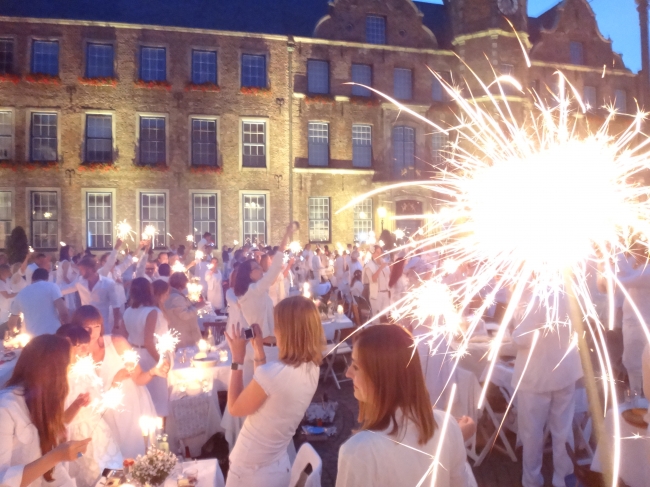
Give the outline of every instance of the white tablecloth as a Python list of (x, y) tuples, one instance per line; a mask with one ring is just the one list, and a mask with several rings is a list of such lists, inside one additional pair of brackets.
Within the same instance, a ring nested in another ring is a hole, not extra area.
[(331, 320), (323, 321), (322, 324), (325, 334), (326, 340), (334, 340), (335, 334), (336, 331), (341, 329), (352, 328), (355, 326), (351, 320), (345, 315), (341, 315), (341, 316)]
[[(623, 411), (632, 407), (630, 404), (621, 404), (619, 408), (619, 414), (621, 433), (620, 445), (621, 449), (619, 477), (631, 487), (647, 487), (650, 477), (650, 438), (648, 432), (626, 422), (620, 415)], [(610, 442), (611, 453), (613, 456), (614, 434), (614, 421), (613, 410), (609, 410), (605, 419), (605, 431), (606, 437)], [(591, 467), (592, 471), (602, 472), (601, 462), (604, 461), (602, 449), (597, 447)], [(638, 407), (648, 406), (646, 402)]]
[[(218, 362), (216, 366), (203, 368), (192, 366), (190, 357), (196, 352), (189, 352), (185, 363), (180, 363), (180, 353), (176, 354), (173, 367), (168, 376), (168, 381), (170, 401), (179, 400), (188, 393), (199, 393), (199, 390), (192, 391), (192, 384), (199, 384), (204, 380), (211, 381), (211, 393), (212, 404), (205, 418), (206, 424), (206, 433), (197, 437), (184, 440), (184, 444), (188, 445), (193, 456), (199, 456), (202, 444), (214, 434), (223, 430), (221, 426), (221, 413), (218, 396), (218, 391), (227, 391), (231, 372), (231, 356), (228, 350), (228, 360), (224, 362)], [(169, 436), (170, 446), (174, 449), (178, 448), (179, 443), (178, 428), (174, 417), (171, 413), (167, 420), (167, 425), (166, 429)], [(218, 352), (211, 353), (218, 357)]]
[[(220, 468), (216, 459), (209, 459), (193, 462), (184, 462), (182, 466), (183, 470), (194, 467), (198, 469), (198, 480), (197, 487), (225, 487), (225, 482)], [(164, 483), (164, 487), (177, 487), (177, 479), (169, 477)]]

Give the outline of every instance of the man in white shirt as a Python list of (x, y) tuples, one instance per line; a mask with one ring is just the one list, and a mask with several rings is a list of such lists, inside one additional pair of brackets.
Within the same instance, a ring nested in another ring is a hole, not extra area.
[[(389, 264), (383, 257), (383, 252), (381, 246), (377, 245), (375, 246), (370, 246), (370, 250), (372, 257), (366, 264), (364, 271), (364, 276), (363, 281), (369, 284), (369, 297), (373, 315), (376, 315), (385, 309), (390, 306), (390, 292), (389, 285), (390, 273)], [(377, 318), (373, 320), (373, 324), (379, 324), (381, 319)]]
[(11, 270), (8, 264), (2, 264), (0, 267), (0, 324), (6, 323), (9, 317), (10, 311), (10, 306), (17, 293), (12, 292), (10, 278), (11, 280)]
[(25, 278), (27, 284), (31, 284), (32, 280), (32, 276), (34, 271), (39, 268), (47, 270), (49, 275), (51, 268), (51, 263), (48, 257), (44, 253), (40, 253), (35, 256), (34, 261), (27, 266), (25, 271), (23, 274)]
[(314, 254), (311, 250), (311, 244), (306, 244), (304, 248), (302, 256), (305, 270), (307, 275), (307, 279), (314, 279), (312, 264), (313, 266), (313, 258)]
[(321, 283), (322, 267), (322, 263), (320, 255), (321, 253), (321, 248), (316, 248), (313, 254), (312, 259), (312, 263), (311, 267), (313, 274), (313, 279)]
[[(105, 334), (111, 334), (114, 324), (118, 325), (121, 319), (120, 304), (117, 293), (115, 281), (100, 275), (97, 271), (97, 260), (92, 256), (85, 256), (78, 264), (80, 275), (70, 288), (63, 291), (65, 295), (70, 292), (78, 291), (82, 305), (91, 305), (98, 309), (104, 320)], [(110, 319), (110, 309), (113, 308), (113, 320)]]
[(201, 240), (197, 244), (197, 250), (206, 253), (210, 253), (214, 245), (211, 234), (210, 232), (205, 232)]
[(38, 268), (32, 275), (32, 283), (19, 292), (11, 304), (11, 315), (7, 325), (10, 330), (15, 329), (18, 325), (20, 314), (24, 315), (24, 331), (33, 337), (45, 334), (54, 334), (59, 327), (69, 321), (68, 310), (59, 288), (56, 284), (48, 282), (49, 274), (47, 270)]
[[(568, 318), (568, 305), (566, 295), (560, 295), (557, 310), (550, 310), (537, 298), (528, 298), (536, 300), (514, 331), (512, 337), (518, 348), (514, 372), (511, 384), (513, 389), (519, 385), (517, 394), (518, 428), (519, 438), (523, 446), (523, 487), (541, 487), (544, 483), (541, 471), (545, 437), (544, 430), (547, 424), (552, 438), (554, 471), (553, 486), (565, 485), (565, 477), (573, 472), (573, 464), (566, 454), (565, 443), (573, 444), (572, 424), (575, 408), (575, 384), (583, 375), (581, 364), (577, 348), (571, 346), (573, 330)], [(553, 316), (553, 311), (557, 312), (557, 322), (547, 324), (547, 315)], [(538, 332), (538, 338), (533, 350), (534, 332)], [(526, 309), (526, 300), (522, 300), (521, 311)]]

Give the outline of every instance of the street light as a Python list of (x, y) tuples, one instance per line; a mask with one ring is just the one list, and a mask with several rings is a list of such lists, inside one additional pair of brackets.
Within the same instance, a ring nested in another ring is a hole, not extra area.
[(381, 229), (383, 233), (384, 227), (384, 218), (386, 217), (387, 213), (386, 209), (383, 207), (379, 207), (377, 211), (377, 213), (379, 217), (381, 220)]

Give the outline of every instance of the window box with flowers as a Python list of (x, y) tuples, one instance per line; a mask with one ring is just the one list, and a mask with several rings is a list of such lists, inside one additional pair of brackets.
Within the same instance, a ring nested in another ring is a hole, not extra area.
[(38, 73), (30, 73), (25, 76), (25, 80), (29, 83), (51, 84), (56, 85), (61, 85), (61, 80), (59, 76), (55, 76), (46, 74)]
[(94, 77), (90, 78), (84, 77), (79, 77), (78, 79), (81, 84), (91, 86), (107, 86), (116, 87), (118, 80), (114, 77)]
[(134, 83), (136, 88), (147, 89), (163, 89), (167, 91), (171, 91), (172, 86), (170, 82), (166, 81), (150, 81), (138, 80)]
[(135, 169), (140, 172), (166, 172), (169, 170), (169, 166), (165, 164), (134, 164)]
[(271, 88), (269, 87), (241, 87), (240, 91), (242, 94), (260, 96), (258, 95), (266, 96), (271, 94)]
[(30, 161), (23, 164), (22, 167), (29, 171), (48, 170), (57, 169), (59, 165), (58, 161)]
[(366, 96), (350, 96), (350, 103), (354, 105), (361, 106), (376, 107), (382, 105), (382, 99), (376, 96), (364, 97)]
[(118, 167), (111, 162), (86, 162), (81, 164), (77, 169), (81, 172), (102, 172), (117, 171)]
[(18, 164), (14, 161), (0, 161), (0, 169), (8, 169), (14, 172), (16, 172), (18, 168)]
[(194, 83), (188, 83), (185, 88), (185, 91), (190, 92), (188, 91), (211, 92), (220, 92), (221, 90), (220, 86), (214, 83), (205, 82), (207, 83), (196, 84)]
[(327, 95), (317, 94), (319, 95), (308, 95), (305, 99), (305, 103), (309, 105), (310, 104), (334, 104), (335, 100), (333, 96)]
[(220, 166), (200, 165), (194, 165), (190, 167), (190, 173), (209, 174), (207, 173), (222, 174), (224, 169)]
[(0, 82), (11, 82), (15, 84), (19, 84), (18, 83), (22, 78), (20, 75), (8, 73), (3, 73), (5, 74), (0, 74)]

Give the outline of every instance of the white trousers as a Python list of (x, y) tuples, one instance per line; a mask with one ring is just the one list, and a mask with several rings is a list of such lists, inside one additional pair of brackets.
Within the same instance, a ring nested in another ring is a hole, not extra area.
[(622, 361), (627, 371), (631, 390), (635, 390), (640, 394), (643, 390), (642, 365), (642, 357), (643, 351), (648, 341), (646, 337), (641, 324), (636, 320), (625, 320), (623, 323), (623, 352)]
[(573, 472), (573, 466), (566, 450), (567, 441), (573, 448), (573, 437), (572, 424), (575, 408), (575, 383), (557, 391), (542, 393), (519, 391), (517, 395), (518, 433), (523, 446), (523, 476), (522, 481), (523, 487), (542, 487), (544, 482), (541, 472), (544, 446), (544, 427), (548, 424), (552, 440), (553, 454), (553, 487), (565, 487), (565, 477)]
[(291, 466), (288, 455), (286, 453), (282, 459), (264, 467), (246, 467), (235, 464), (231, 464), (227, 477), (226, 487), (286, 487), (290, 484)]
[[(372, 309), (373, 317), (390, 306), (390, 298), (388, 292), (378, 292), (376, 298), (370, 298), (370, 305)], [(380, 325), (380, 318), (375, 318), (371, 323), (375, 325)]]

